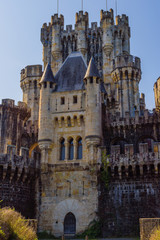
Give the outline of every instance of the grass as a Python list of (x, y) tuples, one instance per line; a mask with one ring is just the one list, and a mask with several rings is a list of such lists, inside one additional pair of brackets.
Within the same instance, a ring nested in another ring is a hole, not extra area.
[(8, 208), (4, 208), (0, 209), (0, 239), (3, 240), (38, 240), (38, 239), (35, 232), (34, 231), (28, 224), (25, 220), (21, 215), (21, 214), (12, 209)]
[(160, 227), (157, 228), (156, 227), (153, 231), (149, 240), (160, 240)]

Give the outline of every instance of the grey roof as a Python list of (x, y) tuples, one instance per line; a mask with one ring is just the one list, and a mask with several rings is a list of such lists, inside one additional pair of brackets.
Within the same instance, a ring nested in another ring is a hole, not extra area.
[(92, 57), (90, 61), (88, 66), (87, 71), (84, 78), (95, 77), (101, 78), (100, 77), (100, 76), (99, 72), (97, 68), (94, 60), (93, 57)]
[(79, 52), (72, 52), (67, 58), (55, 76), (55, 78), (57, 85), (55, 91), (60, 92), (64, 91), (79, 90), (83, 89), (83, 81), (85, 73), (86, 73), (87, 67), (82, 54)]
[(41, 79), (40, 83), (45, 82), (55, 82), (55, 78), (54, 78), (52, 70), (50, 64), (49, 63), (47, 64)]

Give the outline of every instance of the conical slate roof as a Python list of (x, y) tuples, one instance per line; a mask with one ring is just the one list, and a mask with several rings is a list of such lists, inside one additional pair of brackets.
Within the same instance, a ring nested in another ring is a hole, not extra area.
[(41, 79), (40, 83), (47, 82), (55, 82), (55, 78), (54, 78), (50, 64), (49, 63), (47, 64)]
[(96, 77), (100, 78), (99, 72), (97, 68), (94, 60), (93, 57), (92, 57), (90, 61), (85, 75), (84, 79), (91, 77)]

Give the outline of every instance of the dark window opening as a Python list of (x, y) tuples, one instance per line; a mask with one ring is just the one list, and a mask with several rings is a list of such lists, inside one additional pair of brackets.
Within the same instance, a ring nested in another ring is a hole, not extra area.
[(90, 78), (90, 83), (93, 83), (93, 77)]
[(60, 153), (60, 160), (65, 160), (65, 142), (64, 138), (61, 142)]
[(44, 88), (47, 88), (47, 82), (44, 82)]
[(77, 159), (82, 159), (82, 149), (83, 151), (82, 143), (82, 139), (81, 137), (78, 141), (77, 152)]
[(61, 97), (61, 105), (64, 105), (65, 103), (65, 97)]
[(77, 96), (73, 96), (73, 103), (76, 104), (77, 102)]
[(74, 156), (74, 149), (73, 140), (72, 138), (69, 142), (69, 160), (73, 160)]

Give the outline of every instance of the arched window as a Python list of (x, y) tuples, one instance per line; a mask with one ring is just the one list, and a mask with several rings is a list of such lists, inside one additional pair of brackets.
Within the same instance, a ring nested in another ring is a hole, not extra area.
[(65, 160), (65, 141), (63, 138), (60, 143), (60, 160)]
[(74, 149), (73, 140), (72, 138), (69, 142), (69, 160), (73, 160), (74, 156)]
[(69, 213), (65, 216), (64, 223), (64, 234), (75, 234), (76, 232), (76, 219), (74, 215), (70, 212), (71, 213)]
[(83, 151), (82, 146), (82, 138), (79, 138), (77, 148), (77, 159), (82, 159), (82, 149)]

